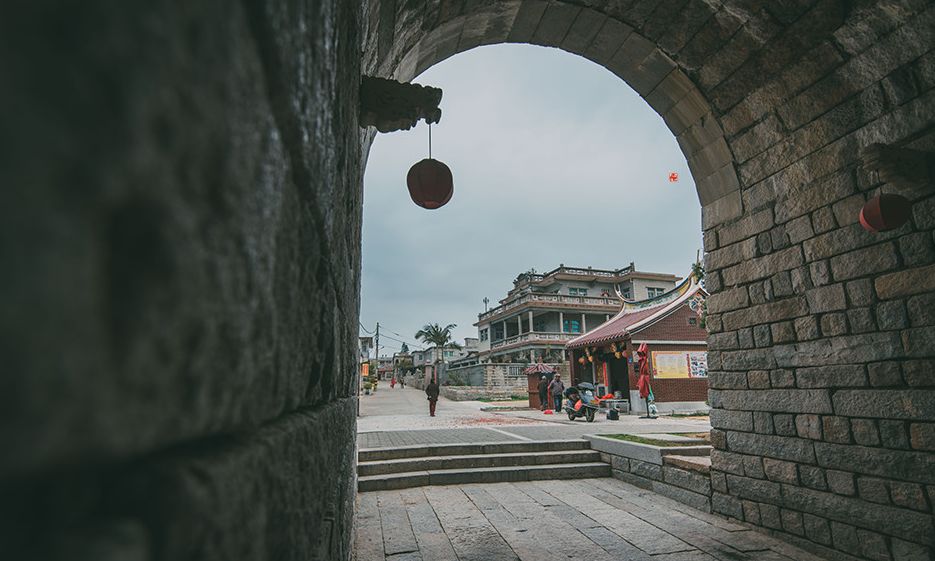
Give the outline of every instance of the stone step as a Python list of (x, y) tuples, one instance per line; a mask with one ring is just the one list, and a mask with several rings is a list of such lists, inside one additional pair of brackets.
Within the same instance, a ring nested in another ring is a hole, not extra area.
[(561, 464), (600, 462), (600, 453), (590, 450), (570, 450), (568, 451), (546, 451), (500, 454), (479, 454), (382, 460), (371, 462), (362, 462), (358, 464), (358, 475), (365, 476), (396, 473), (468, 468), (502, 467), (528, 465)]
[(421, 445), (390, 448), (380, 448), (362, 449), (358, 451), (358, 462), (368, 462), (409, 458), (490, 454), (531, 453), (554, 451), (583, 450), (589, 449), (589, 443), (584, 440), (556, 440), (552, 441), (513, 441), (497, 443), (475, 444)]
[(358, 478), (358, 492), (398, 489), (423, 486), (526, 481), (537, 480), (596, 478), (610, 476), (610, 466), (602, 462), (569, 464), (551, 464), (532, 466), (514, 466), (479, 468), (447, 469), (364, 476)]
[(663, 456), (663, 464), (670, 465), (683, 469), (700, 473), (706, 475), (710, 473), (711, 464), (711, 460), (710, 456), (696, 456), (674, 455)]

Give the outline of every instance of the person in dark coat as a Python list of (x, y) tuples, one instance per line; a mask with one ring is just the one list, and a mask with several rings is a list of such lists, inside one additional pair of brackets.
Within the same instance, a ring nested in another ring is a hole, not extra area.
[(545, 410), (548, 406), (548, 381), (546, 376), (542, 376), (538, 384), (538, 392), (540, 403), (540, 410)]
[(554, 402), (555, 410), (560, 412), (562, 409), (562, 400), (565, 387), (561, 379), (560, 374), (556, 373), (548, 386), (549, 393)]
[(429, 406), (430, 416), (435, 417), (435, 412), (436, 406), (439, 395), (439, 387), (436, 381), (433, 380), (426, 386), (425, 391), (429, 402)]

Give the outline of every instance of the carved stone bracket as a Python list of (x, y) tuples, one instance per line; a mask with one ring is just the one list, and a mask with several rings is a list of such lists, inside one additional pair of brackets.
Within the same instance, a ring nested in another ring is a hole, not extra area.
[(932, 153), (882, 144), (872, 144), (863, 148), (860, 155), (864, 165), (867, 169), (878, 174), (878, 179), (883, 183), (890, 183), (900, 186), (930, 184), (935, 176), (935, 157)]
[(364, 76), (361, 83), (360, 94), (360, 127), (374, 126), (381, 133), (410, 129), (423, 119), (429, 124), (438, 123), (441, 117), (441, 110), (438, 106), (444, 93), (438, 88), (374, 77)]

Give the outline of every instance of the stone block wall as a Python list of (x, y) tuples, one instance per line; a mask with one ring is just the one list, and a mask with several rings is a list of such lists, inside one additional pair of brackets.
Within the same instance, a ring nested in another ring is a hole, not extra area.
[(510, 400), (513, 395), (525, 395), (527, 391), (525, 387), (508, 387), (490, 388), (471, 386), (441, 386), (440, 389), (441, 396), (454, 401), (473, 401), (481, 399), (502, 400)]
[[(743, 218), (705, 229), (709, 289), (709, 353), (713, 462), (713, 511), (767, 528), (838, 559), (929, 559), (935, 550), (933, 507), (935, 503), (935, 430), (935, 286), (930, 279), (935, 267), (935, 189), (931, 182), (883, 182), (878, 171), (861, 160), (860, 148), (878, 142), (929, 151), (935, 150), (935, 51), (935, 9), (930, 5), (906, 2), (863, 7), (844, 14), (841, 25), (810, 52), (728, 109), (721, 120), (742, 181)], [(858, 224), (858, 211), (869, 198), (882, 193), (901, 193), (913, 202), (912, 219), (898, 230), (871, 235)]]
[(190, 560), (345, 559), (349, 556), (354, 494), (355, 361), (360, 257), (360, 134), (356, 124), (361, 8), (356, 2), (56, 2), (41, 0), (6, 4), (0, 17), (0, 98), (5, 116), (0, 122), (0, 283), (5, 298), (0, 315), (0, 446), (0, 559)]
[(602, 461), (611, 464), (611, 472), (613, 477), (641, 488), (655, 492), (704, 512), (711, 512), (711, 482), (708, 474), (668, 464), (661, 465), (622, 456), (602, 453)]

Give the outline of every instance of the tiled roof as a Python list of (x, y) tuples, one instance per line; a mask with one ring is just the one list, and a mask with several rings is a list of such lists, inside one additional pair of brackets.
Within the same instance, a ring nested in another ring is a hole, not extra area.
[(524, 369), (523, 373), (524, 375), (541, 373), (546, 374), (554, 373), (556, 371), (552, 367), (542, 363), (538, 363)]
[(569, 342), (565, 347), (570, 348), (578, 348), (597, 345), (623, 338), (629, 327), (644, 319), (649, 318), (666, 308), (668, 304), (662, 304), (658, 306), (619, 315), (606, 322), (595, 329)]
[(665, 317), (679, 309), (690, 298), (696, 293), (703, 290), (693, 276), (689, 276), (685, 281), (675, 288), (662, 296), (639, 302), (626, 302), (621, 310), (612, 318), (591, 331), (568, 342), (566, 348), (571, 349), (592, 346), (598, 346), (623, 339), (632, 328), (640, 329), (658, 319)]

